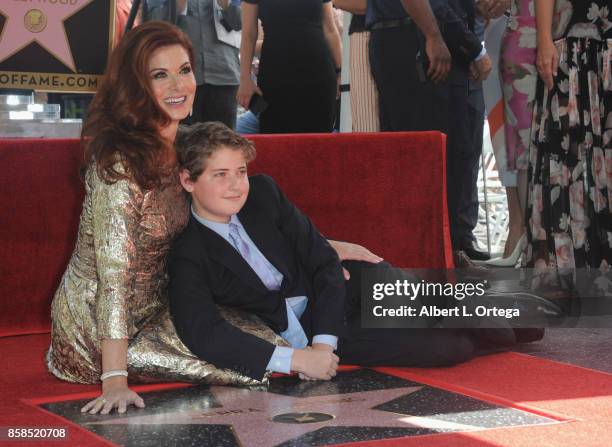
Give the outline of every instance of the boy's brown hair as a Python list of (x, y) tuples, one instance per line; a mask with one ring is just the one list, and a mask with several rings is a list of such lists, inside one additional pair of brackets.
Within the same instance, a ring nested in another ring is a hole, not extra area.
[(206, 161), (215, 151), (223, 147), (242, 151), (246, 162), (248, 163), (254, 159), (256, 155), (256, 151), (253, 143), (249, 140), (232, 131), (229, 127), (219, 122), (206, 122), (204, 123), (197, 123), (190, 126), (181, 126), (178, 133), (176, 142), (179, 167), (188, 171), (190, 180), (195, 182), (206, 168)]

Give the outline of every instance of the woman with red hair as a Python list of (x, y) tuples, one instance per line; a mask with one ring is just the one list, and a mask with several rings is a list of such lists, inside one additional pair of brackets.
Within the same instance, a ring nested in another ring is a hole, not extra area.
[[(52, 340), (47, 359), (50, 371), (60, 379), (83, 383), (102, 383), (102, 395), (82, 408), (84, 412), (108, 414), (114, 407), (123, 413), (129, 405), (144, 406), (143, 400), (128, 387), (128, 373), (131, 380), (183, 380), (222, 383), (248, 383), (253, 381), (238, 374), (219, 370), (191, 354), (178, 339), (168, 315), (165, 261), (170, 242), (188, 223), (188, 202), (178, 180), (174, 142), (180, 121), (190, 114), (196, 86), (191, 67), (193, 57), (189, 39), (177, 28), (164, 22), (150, 22), (129, 32), (114, 51), (104, 79), (92, 102), (82, 136), (85, 159), (83, 172), (86, 191), (75, 250), (55, 295), (52, 305)], [(250, 323), (252, 330), (275, 341), (273, 334), (262, 325)]]

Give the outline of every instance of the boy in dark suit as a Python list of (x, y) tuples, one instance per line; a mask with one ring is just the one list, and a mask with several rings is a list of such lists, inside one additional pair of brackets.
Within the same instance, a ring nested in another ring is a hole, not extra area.
[[(287, 373), (298, 372), (302, 378), (329, 379), (335, 376), (340, 356), (343, 362), (362, 365), (437, 366), (455, 364), (482, 353), (477, 339), (467, 331), (440, 329), (365, 329), (360, 326), (358, 306), (344, 304), (359, 302), (361, 268), (389, 268), (389, 264), (344, 263), (351, 273), (351, 279), (345, 283), (340, 262), (336, 253), (307, 217), (290, 202), (272, 179), (263, 175), (247, 177), (247, 164), (256, 156), (253, 144), (219, 123), (199, 123), (178, 134), (180, 181), (192, 197), (190, 224), (174, 243), (169, 259), (170, 289), (170, 307), (179, 336), (193, 353), (218, 367), (232, 369), (256, 379), (262, 379), (266, 370)], [(217, 308), (217, 304), (255, 314), (289, 343), (290, 347), (277, 346), (241, 330), (224, 320)], [(516, 341), (510, 328), (496, 339), (504, 346)]]

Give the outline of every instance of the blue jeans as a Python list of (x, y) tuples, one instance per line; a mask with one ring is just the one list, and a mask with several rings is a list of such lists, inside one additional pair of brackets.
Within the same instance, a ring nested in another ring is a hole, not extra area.
[(237, 120), (236, 132), (240, 134), (255, 134), (259, 133), (259, 120), (251, 111), (247, 111), (247, 112), (239, 116)]

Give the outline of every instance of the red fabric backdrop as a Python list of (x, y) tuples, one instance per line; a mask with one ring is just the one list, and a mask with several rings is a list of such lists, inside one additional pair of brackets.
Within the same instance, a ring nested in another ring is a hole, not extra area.
[[(264, 172), (275, 178), (292, 201), (310, 216), (321, 232), (328, 237), (360, 243), (398, 266), (443, 268), (452, 266), (446, 213), (444, 135), (436, 132), (421, 133), (293, 135), (254, 136), (259, 155), (250, 168), (250, 173)], [(52, 297), (73, 249), (83, 197), (83, 186), (77, 173), (82, 156), (78, 140), (60, 140), (21, 139), (17, 140), (0, 140), (0, 261), (0, 336), (46, 332), (49, 328), (49, 310)]]

